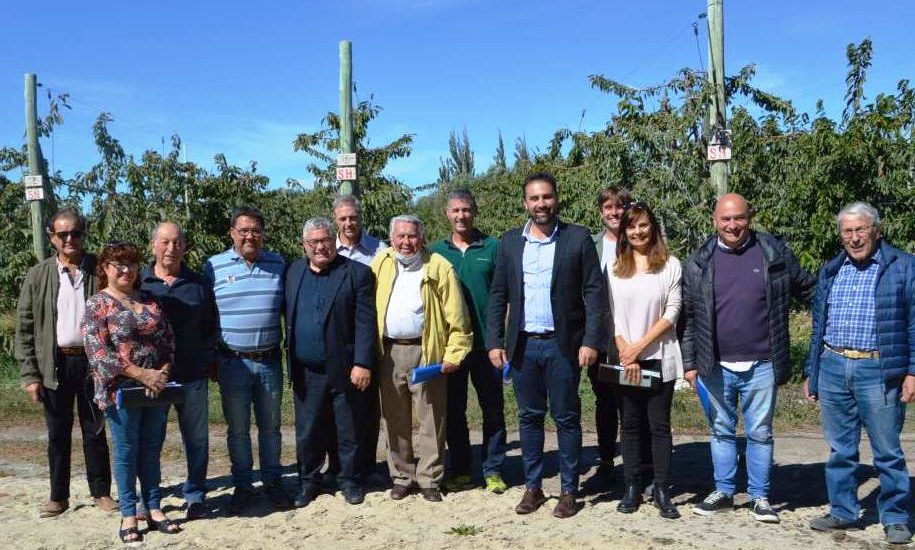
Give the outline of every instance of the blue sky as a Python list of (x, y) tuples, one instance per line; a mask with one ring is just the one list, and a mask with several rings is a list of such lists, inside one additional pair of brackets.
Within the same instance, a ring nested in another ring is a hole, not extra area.
[[(544, 149), (554, 130), (562, 128), (597, 130), (614, 112), (614, 99), (590, 88), (586, 77), (596, 73), (639, 87), (662, 82), (680, 68), (701, 64), (691, 25), (707, 7), (703, 0), (644, 0), (638, 3), (589, 0), (542, 1), (452, 0), (146, 1), (8, 2), (0, 13), (0, 50), (5, 53), (0, 72), (0, 145), (20, 145), (23, 133), (23, 73), (36, 72), (45, 92), (70, 93), (73, 110), (65, 112), (65, 124), (41, 146), (54, 167), (66, 176), (87, 169), (99, 159), (92, 142), (91, 125), (101, 110), (112, 113), (111, 131), (136, 158), (176, 132), (186, 143), (188, 159), (212, 169), (214, 154), (223, 152), (231, 163), (243, 165), (253, 159), (276, 187), (290, 177), (307, 180), (305, 155), (291, 151), (295, 134), (318, 129), (325, 112), (338, 109), (338, 42), (352, 39), (357, 99), (373, 98), (385, 110), (369, 130), (374, 143), (386, 142), (403, 133), (415, 134), (412, 157), (393, 162), (387, 171), (413, 187), (434, 181), (451, 131), (467, 127), (479, 172), (490, 164), (500, 129), (510, 151), (515, 137), (524, 136), (530, 147)], [(894, 90), (898, 79), (915, 77), (914, 1), (890, 0), (879, 5), (841, 0), (769, 1), (725, 0), (725, 64), (730, 75), (749, 62), (758, 65), (755, 85), (792, 100), (799, 109), (812, 113), (817, 98), (825, 99), (828, 114), (839, 117), (843, 104), (846, 45), (869, 36), (874, 40), (874, 61), (866, 88), (870, 96)], [(705, 22), (700, 20), (701, 61), (706, 64)]]

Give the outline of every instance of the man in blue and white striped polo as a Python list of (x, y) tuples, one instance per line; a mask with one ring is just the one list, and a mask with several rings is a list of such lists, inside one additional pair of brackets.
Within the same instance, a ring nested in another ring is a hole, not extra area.
[(292, 501), (282, 488), (280, 459), (281, 447), (280, 419), (283, 381), (280, 346), (281, 333), (280, 316), (283, 305), (285, 262), (279, 254), (263, 249), (264, 235), (264, 221), (259, 209), (242, 205), (232, 213), (230, 233), (234, 247), (207, 260), (204, 271), (213, 284), (219, 316), (223, 345), (217, 357), (219, 382), (224, 415), (228, 425), (227, 440), (234, 490), (229, 506), (229, 513), (239, 514), (253, 498), (253, 458), (250, 437), (250, 417), (252, 403), (258, 430), (259, 454), (262, 480), (266, 494), (275, 509), (291, 508)]

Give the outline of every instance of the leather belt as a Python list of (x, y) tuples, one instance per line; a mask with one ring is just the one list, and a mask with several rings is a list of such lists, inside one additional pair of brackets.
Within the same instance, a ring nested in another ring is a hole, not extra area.
[(824, 347), (833, 352), (849, 359), (857, 360), (866, 359), (879, 359), (880, 355), (879, 351), (867, 351), (854, 349), (834, 347), (824, 343)]
[(554, 338), (556, 332), (552, 331), (541, 333), (536, 333), (524, 332), (525, 336), (530, 339), (549, 339)]
[(80, 346), (73, 346), (71, 347), (59, 347), (57, 348), (60, 354), (66, 356), (85, 356), (85, 348)]
[(422, 345), (422, 338), (420, 337), (409, 339), (396, 338), (384, 337), (383, 339), (385, 343), (390, 343), (400, 345)]
[(279, 347), (275, 347), (266, 350), (248, 351), (241, 351), (225, 348), (227, 352), (237, 357), (257, 361), (262, 361), (274, 357), (279, 353)]

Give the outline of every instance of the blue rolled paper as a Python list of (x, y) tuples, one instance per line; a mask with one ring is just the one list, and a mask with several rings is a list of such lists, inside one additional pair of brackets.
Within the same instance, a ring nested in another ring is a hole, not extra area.
[(697, 381), (696, 390), (701, 405), (707, 417), (709, 414), (711, 405), (709, 400), (708, 391), (701, 379), (701, 377), (697, 377)]
[(508, 384), (512, 382), (512, 374), (510, 365), (508, 361), (506, 361), (503, 366), (502, 371), (502, 379), (504, 384)]
[(411, 371), (410, 382), (412, 384), (419, 384), (433, 379), (443, 375), (441, 371), (442, 367), (442, 363), (433, 364), (424, 366), (418, 366)]

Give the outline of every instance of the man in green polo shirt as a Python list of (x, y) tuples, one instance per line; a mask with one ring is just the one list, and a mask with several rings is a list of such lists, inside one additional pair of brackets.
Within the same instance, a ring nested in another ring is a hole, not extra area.
[(486, 314), (488, 307), (488, 295), (498, 254), (499, 240), (482, 233), (473, 224), (478, 211), (474, 196), (468, 190), (455, 190), (447, 196), (446, 215), (453, 230), (448, 237), (430, 247), (432, 251), (445, 257), (453, 266), (459, 279), (472, 320), (474, 337), (473, 348), (462, 363), (458, 371), (448, 375), (448, 386), (446, 426), (446, 442), (450, 454), (451, 476), (443, 485), (447, 491), (452, 492), (468, 489), (474, 486), (470, 473), (471, 449), (466, 414), (468, 395), (468, 378), (473, 382), (483, 416), (482, 471), (487, 490), (499, 494), (508, 489), (500, 476), (506, 450), (506, 440), (501, 371), (492, 367), (485, 348)]

